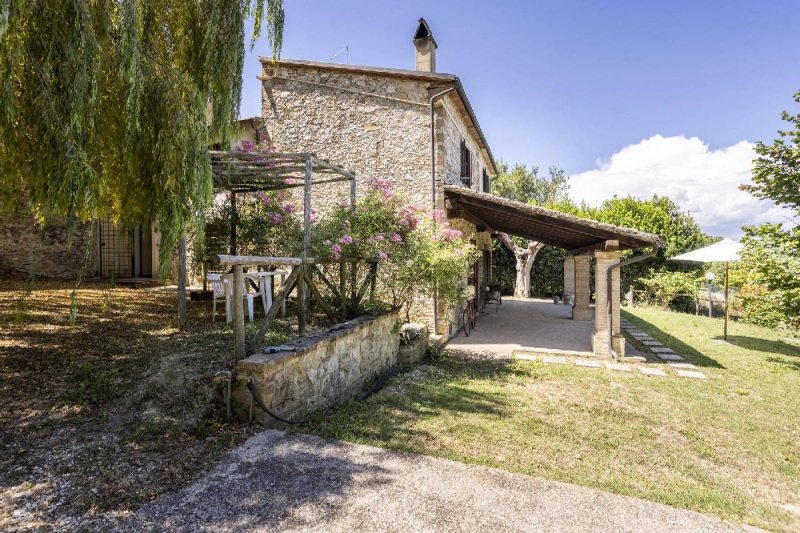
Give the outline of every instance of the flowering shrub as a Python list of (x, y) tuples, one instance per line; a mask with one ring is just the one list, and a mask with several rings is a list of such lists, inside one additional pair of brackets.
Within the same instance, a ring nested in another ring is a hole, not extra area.
[(379, 262), (378, 297), (397, 307), (405, 307), (407, 316), (414, 297), (422, 293), (432, 294), (436, 291), (439, 301), (445, 304), (452, 304), (458, 300), (465, 276), (475, 256), (474, 247), (465, 240), (462, 232), (450, 227), (443, 212), (426, 213), (421, 207), (407, 204), (402, 196), (394, 193), (388, 180), (373, 179), (368, 182), (369, 191), (353, 209), (346, 203), (341, 204), (314, 228), (314, 254), (324, 258), (375, 261)]

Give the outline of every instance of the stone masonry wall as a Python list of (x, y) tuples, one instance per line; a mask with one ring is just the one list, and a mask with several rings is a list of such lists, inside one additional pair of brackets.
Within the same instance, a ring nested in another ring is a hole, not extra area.
[[(358, 179), (358, 193), (364, 193), (366, 180), (372, 177), (390, 178), (396, 191), (404, 193), (411, 202), (426, 207), (430, 206), (430, 135), (426, 84), (416, 81), (360, 74), (328, 72), (316, 69), (280, 67), (272, 78), (272, 99), (265, 88), (262, 95), (262, 111), (270, 137), (279, 151), (311, 152), (355, 172)], [(349, 183), (328, 185), (315, 185), (312, 198), (312, 208), (322, 212), (333, 203), (348, 198)], [(340, 87), (416, 103), (410, 103), (364, 95), (330, 87)]]
[[(246, 419), (249, 415), (250, 396), (246, 386), (248, 379), (252, 379), (257, 393), (268, 408), (280, 416), (291, 419), (304, 419), (313, 411), (335, 404), (358, 392), (367, 380), (381, 375), (397, 364), (400, 339), (396, 327), (398, 312), (394, 311), (377, 317), (362, 317), (338, 326), (334, 329), (304, 338), (293, 344), (298, 350), (266, 354), (254, 354), (238, 363), (234, 373), (233, 407), (238, 416)], [(255, 405), (253, 411), (254, 419), (266, 426), (275, 421)]]
[[(89, 225), (80, 225), (74, 229), (70, 239), (65, 225), (53, 224), (43, 228), (34, 222), (32, 217), (1, 215), (0, 220), (0, 278), (19, 278), (26, 277), (33, 273), (36, 277), (74, 279), (80, 270), (91, 236), (91, 229)], [(90, 257), (88, 275), (93, 275), (94, 257)]]

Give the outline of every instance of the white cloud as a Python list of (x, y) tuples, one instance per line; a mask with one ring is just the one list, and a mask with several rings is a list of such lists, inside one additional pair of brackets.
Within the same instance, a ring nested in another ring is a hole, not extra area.
[(786, 212), (767, 201), (757, 199), (738, 188), (741, 184), (751, 182), (752, 161), (755, 156), (753, 143), (745, 141), (717, 150), (711, 150), (700, 138), (679, 136), (667, 137), (657, 135), (621, 149), (607, 161), (598, 163), (599, 168), (573, 175), (570, 181), (572, 196), (578, 201), (585, 201), (591, 205), (597, 205), (614, 195), (623, 196), (631, 195), (645, 200), (655, 194), (670, 196), (685, 211), (690, 212), (704, 231), (710, 234), (736, 238), (741, 235), (740, 226), (768, 222), (787, 222), (783, 216)]

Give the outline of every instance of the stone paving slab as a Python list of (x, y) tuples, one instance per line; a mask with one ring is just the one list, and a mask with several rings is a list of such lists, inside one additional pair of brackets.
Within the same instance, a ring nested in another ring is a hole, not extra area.
[(674, 353), (674, 352), (671, 348), (665, 347), (653, 347), (652, 346), (651, 351), (657, 354), (662, 353)]
[(545, 363), (563, 364), (567, 364), (568, 360), (564, 357), (556, 356), (542, 356), (542, 361)]
[(575, 362), (577, 366), (587, 367), (594, 368), (601, 368), (602, 366), (600, 361), (596, 361), (583, 359), (576, 359)]
[(656, 356), (665, 361), (669, 361), (673, 362), (684, 361), (683, 357), (677, 354), (673, 353), (657, 353)]
[(607, 362), (605, 364), (606, 368), (613, 370), (626, 372), (630, 372), (631, 371), (631, 367), (627, 365), (619, 363), (615, 363)]
[(516, 359), (531, 361), (536, 361), (537, 359), (536, 355), (526, 354), (515, 354), (514, 357)]
[(179, 492), (172, 493), (142, 507), (116, 531), (127, 532), (173, 532), (312, 531), (366, 533), (389, 531), (439, 532), (462, 531), (521, 532), (628, 532), (671, 533), (687, 531), (709, 533), (753, 531), (751, 527), (735, 525), (697, 512), (566, 483), (506, 472), (497, 469), (304, 435), (288, 435), (278, 430), (265, 430), (224, 456), (214, 470)]
[(686, 362), (669, 362), (668, 364), (669, 366), (678, 369), (676, 368), (689, 369), (693, 369), (697, 368), (694, 364)]
[(665, 377), (669, 377), (664, 370), (658, 368), (640, 367), (639, 369), (641, 373), (647, 375), (652, 376)]
[(653, 347), (660, 347), (664, 345), (660, 342), (655, 340), (640, 340), (641, 343), (646, 346)]
[(697, 371), (677, 369), (676, 372), (679, 377), (689, 378), (702, 379), (708, 379), (706, 375), (701, 372)]

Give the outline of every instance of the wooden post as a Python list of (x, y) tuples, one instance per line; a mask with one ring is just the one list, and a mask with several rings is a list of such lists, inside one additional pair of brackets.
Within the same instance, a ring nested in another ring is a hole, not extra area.
[(246, 356), (246, 345), (244, 315), (243, 302), (244, 296), (243, 291), (245, 288), (244, 283), (243, 266), (238, 264), (233, 266), (233, 291), (232, 306), (234, 338), (234, 358), (235, 362), (240, 360)]
[[(311, 256), (311, 211), (312, 207), (311, 196), (311, 192), (313, 173), (313, 163), (310, 157), (306, 160), (305, 171), (304, 194), (304, 236), (303, 259), (306, 260)], [(304, 263), (302, 266), (302, 271), (299, 277), (297, 286), (298, 290), (298, 320), (299, 318), (298, 332), (299, 336), (304, 336), (306, 327), (308, 307), (308, 297), (307, 280), (309, 276), (308, 266)]]
[(725, 275), (724, 288), (725, 292), (724, 307), (724, 340), (727, 341), (728, 331), (729, 304), (729, 262), (725, 262)]
[(183, 332), (187, 331), (187, 323), (186, 284), (187, 243), (185, 235), (182, 235), (179, 240), (178, 251), (179, 261), (178, 284), (177, 292), (178, 302), (178, 312), (179, 330)]
[(369, 298), (371, 304), (375, 301), (376, 286), (377, 276), (378, 263), (370, 263), (370, 277)]
[(236, 203), (236, 192), (230, 191), (231, 199), (231, 209), (230, 232), (230, 247), (229, 251), (230, 255), (237, 255), (237, 233), (238, 213)]
[(356, 180), (351, 178), (350, 183), (350, 206), (353, 211), (355, 209), (356, 201)]
[(341, 317), (342, 321), (346, 321), (348, 316), (347, 309), (346, 284), (346, 264), (343, 260), (339, 264), (339, 291), (341, 310)]
[(298, 318), (298, 335), (302, 337), (305, 335), (306, 323), (306, 298), (305, 275), (304, 277), (305, 270), (305, 266), (299, 266), (300, 273), (297, 279), (297, 296)]

